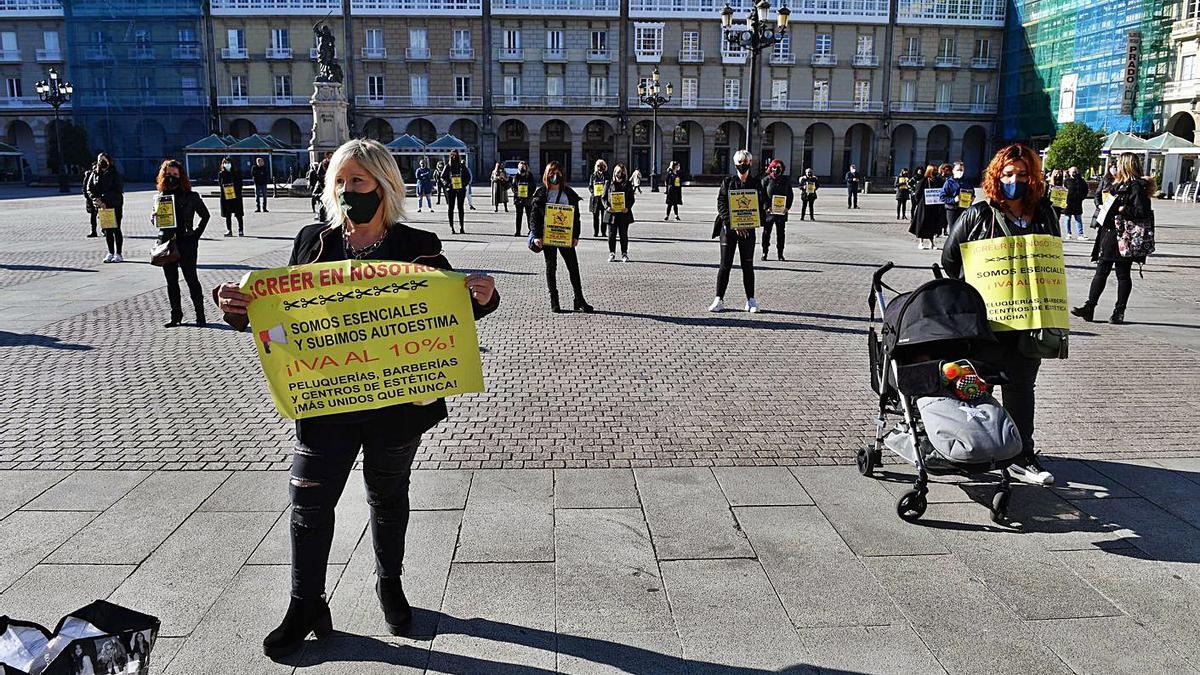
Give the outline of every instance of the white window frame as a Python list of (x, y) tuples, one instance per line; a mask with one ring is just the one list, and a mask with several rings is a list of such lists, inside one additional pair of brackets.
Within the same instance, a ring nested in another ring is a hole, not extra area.
[(227, 46), (230, 51), (242, 51), (246, 49), (245, 30), (241, 28), (231, 28), (227, 30)]
[(953, 83), (949, 81), (941, 81), (936, 84), (935, 91), (935, 109), (938, 111), (948, 111), (952, 103), (953, 89)]
[(471, 75), (454, 75), (454, 95), (457, 102), (469, 103), (471, 99)]
[(656, 61), (661, 59), (663, 48), (663, 37), (664, 23), (635, 23), (634, 28), (634, 49), (636, 58), (641, 61)]
[(565, 49), (565, 31), (560, 29), (553, 29), (545, 31), (545, 46), (547, 50), (554, 51), (561, 51)]
[(290, 73), (278, 73), (273, 76), (273, 95), (276, 99), (289, 98), (292, 96), (292, 86)]
[(786, 110), (788, 102), (789, 81), (786, 79), (773, 79), (771, 82), (771, 101), (774, 108), (778, 110)]
[(417, 106), (428, 105), (428, 75), (423, 73), (418, 74), (410, 74), (409, 82), (410, 86), (410, 101), (412, 105)]
[(681, 51), (686, 52), (698, 52), (701, 48), (701, 35), (700, 31), (683, 31), (681, 35)]
[(232, 98), (248, 98), (247, 79), (245, 75), (241, 74), (233, 74), (230, 79), (230, 94)]
[(503, 86), (505, 101), (506, 105), (519, 105), (521, 101), (521, 77), (518, 73), (517, 75), (507, 75), (503, 76)]
[(741, 80), (737, 78), (726, 78), (724, 82), (722, 99), (726, 108), (739, 108), (741, 104)]
[(972, 88), (972, 105), (983, 105), (989, 103), (990, 85), (986, 82), (974, 82)]
[(1196, 58), (1196, 54), (1186, 54), (1181, 57), (1179, 75), (1177, 79), (1181, 81), (1190, 81), (1196, 77), (1196, 71), (1195, 66)]
[(385, 79), (383, 74), (369, 74), (367, 77), (367, 95), (369, 99), (376, 100), (383, 100), (385, 96)]
[(608, 80), (606, 76), (594, 76), (589, 77), (589, 91), (592, 98), (593, 105), (605, 105), (607, 97), (607, 86)]
[(940, 39), (938, 56), (942, 58), (954, 58), (957, 54), (957, 38), (950, 36), (945, 36)]
[(422, 27), (416, 28), (409, 28), (409, 48), (416, 50), (423, 49), (428, 50), (428, 33), (426, 28)]
[(686, 77), (681, 79), (681, 103), (684, 108), (693, 108), (697, 105), (698, 87), (698, 78)]
[(521, 31), (518, 29), (505, 29), (503, 32), (503, 50), (521, 50), (522, 46)]
[(919, 36), (908, 36), (906, 39), (906, 43), (905, 56), (920, 56), (921, 40)]
[(903, 104), (912, 104), (916, 102), (918, 84), (916, 80), (902, 80), (900, 90), (900, 102)]
[(22, 97), (23, 93), (22, 83), (20, 77), (10, 77), (6, 79), (6, 94), (9, 99), (18, 99)]
[(874, 55), (874, 35), (865, 35), (859, 34), (856, 39), (856, 49), (855, 56), (870, 57)]
[[(61, 52), (61, 38), (58, 31), (43, 31), (43, 47), (46, 52)], [(52, 37), (52, 39), (47, 39)]]
[(365, 45), (368, 50), (380, 50), (384, 49), (384, 34), (382, 28), (367, 28), (365, 35)]
[(832, 39), (832, 33), (817, 33), (814, 38), (814, 54), (818, 55), (827, 56), (833, 54)]
[(592, 51), (608, 51), (608, 30), (592, 30), (590, 38), (590, 47)]
[(561, 106), (563, 103), (564, 87), (565, 89), (564, 77), (561, 75), (550, 75), (545, 78), (545, 84), (547, 105), (552, 106)]
[(812, 96), (813, 110), (827, 110), (829, 102), (829, 80), (818, 79), (813, 81)]
[(791, 33), (784, 33), (777, 42), (773, 45), (772, 54), (777, 60), (791, 55)]
[(991, 38), (978, 38), (975, 42), (975, 58), (983, 59), (987, 59), (991, 57)]
[(853, 94), (854, 108), (859, 111), (868, 109), (870, 104), (871, 88), (871, 80), (867, 79), (855, 80)]

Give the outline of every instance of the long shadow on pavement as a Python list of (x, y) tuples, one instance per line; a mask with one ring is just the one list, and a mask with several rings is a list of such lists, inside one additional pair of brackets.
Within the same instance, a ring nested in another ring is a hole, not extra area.
[[(753, 319), (719, 318), (715, 316), (697, 317), (682, 317), (602, 310), (596, 310), (595, 315), (647, 319), (677, 325), (693, 327), (727, 327), (784, 330), (801, 330), (843, 334), (865, 335), (867, 330), (818, 325), (806, 323), (786, 321), (771, 321), (761, 318)], [(765, 310), (754, 316), (769, 317), (772, 313)], [(733, 315), (739, 312), (728, 312)]]
[(7, 331), (0, 331), (0, 347), (8, 347), (31, 346), (62, 350), (83, 351), (92, 350), (93, 346), (66, 342), (62, 342), (59, 338), (36, 334), (24, 334)]

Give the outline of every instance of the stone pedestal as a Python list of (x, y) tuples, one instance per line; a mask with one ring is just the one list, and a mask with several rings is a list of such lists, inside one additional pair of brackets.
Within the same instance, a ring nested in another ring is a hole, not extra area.
[(342, 83), (328, 82), (314, 82), (314, 92), (310, 100), (313, 116), (313, 126), (309, 148), (310, 160), (313, 164), (318, 163), (326, 152), (332, 152), (349, 139), (348, 104), (344, 96)]

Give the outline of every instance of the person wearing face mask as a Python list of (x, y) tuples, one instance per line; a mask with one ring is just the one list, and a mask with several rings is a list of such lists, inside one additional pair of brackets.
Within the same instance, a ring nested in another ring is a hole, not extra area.
[(232, 220), (236, 217), (238, 225), (238, 236), (244, 236), (244, 210), (242, 194), (242, 176), (239, 166), (229, 157), (225, 157), (222, 161), (217, 178), (218, 187), (220, 191), (220, 214), (225, 220), (227, 230), (224, 236), (233, 237)]
[(589, 206), (593, 222), (593, 235), (595, 239), (608, 234), (603, 197), (608, 182), (607, 175), (607, 164), (602, 158), (594, 163), (594, 170), (589, 181), (589, 189), (590, 195)]
[[(941, 262), (946, 275), (953, 278), (963, 278), (963, 265), (960, 245), (967, 242), (1000, 237), (1036, 234), (1060, 236), (1058, 222), (1046, 196), (1047, 190), (1038, 154), (1027, 146), (1014, 144), (1000, 150), (991, 160), (984, 172), (981, 187), (986, 199), (969, 207), (955, 223), (943, 248)], [(1053, 475), (1042, 466), (1037, 458), (1033, 436), (1035, 429), (1035, 385), (1042, 359), (1022, 352), (1020, 345), (1026, 331), (996, 331), (997, 353), (987, 361), (1003, 369), (1010, 381), (1001, 386), (1003, 404), (1016, 426), (1022, 441), (1023, 451), (1017, 462), (1007, 469), (1019, 480), (1036, 485), (1051, 485), (1054, 481)]]
[(1087, 182), (1080, 175), (1077, 167), (1072, 166), (1068, 170), (1064, 183), (1067, 193), (1066, 206), (1062, 211), (1063, 222), (1065, 227), (1064, 238), (1071, 239), (1071, 219), (1075, 220), (1077, 228), (1077, 238), (1082, 241), (1086, 241), (1082, 219), (1083, 202), (1086, 198), (1088, 190)]
[(513, 200), (516, 213), (515, 220), (516, 230), (514, 236), (522, 236), (522, 222), (523, 216), (529, 223), (529, 227), (532, 227), (531, 205), (535, 187), (534, 177), (525, 161), (521, 161), (518, 165), (518, 173), (512, 177), (511, 186), (513, 194)]
[(683, 177), (680, 163), (676, 161), (672, 161), (669, 165), (666, 175), (666, 196), (665, 200), (667, 211), (663, 220), (667, 221), (670, 217), (673, 210), (676, 221), (680, 221), (679, 211), (679, 207), (682, 203), (682, 183)]
[(100, 153), (94, 166), (85, 179), (84, 192), (92, 207), (94, 229), (99, 209), (112, 209), (116, 227), (102, 228), (109, 254), (103, 259), (105, 263), (123, 263), (123, 235), (121, 229), (123, 210), (123, 181), (108, 153)]
[(897, 219), (900, 220), (907, 218), (907, 208), (910, 196), (910, 188), (911, 178), (908, 168), (903, 168), (895, 180), (895, 184), (897, 208)]
[(802, 209), (800, 219), (803, 222), (806, 212), (810, 220), (815, 221), (814, 208), (820, 186), (820, 182), (813, 172), (812, 168), (807, 168), (799, 180), (798, 185), (800, 189), (801, 207)]
[(498, 213), (498, 208), (502, 203), (507, 214), (508, 210), (508, 197), (509, 179), (507, 174), (500, 162), (496, 162), (492, 173), (490, 179), (492, 190), (492, 201), (494, 209), (494, 213)]
[(416, 187), (416, 192), (418, 199), (418, 207), (417, 212), (421, 214), (423, 202), (432, 212), (433, 208), (432, 199), (433, 173), (424, 158), (419, 161), (419, 166), (415, 173)]
[(270, 171), (263, 157), (257, 157), (251, 171), (251, 176), (254, 187), (256, 205), (255, 212), (268, 212), (267, 206), (268, 188), (270, 181)]
[[(635, 201), (634, 189), (623, 164), (618, 164), (613, 167), (612, 180), (605, 187), (602, 197), (602, 207), (605, 212), (605, 219), (607, 226), (609, 251), (609, 262), (616, 261), (616, 243), (619, 235), (621, 248), (621, 262), (628, 262), (628, 232), (630, 224), (635, 221), (632, 210)], [(613, 195), (623, 195), (617, 198), (615, 205)]]
[(464, 202), (472, 180), (471, 173), (465, 162), (463, 162), (457, 150), (452, 150), (445, 167), (440, 174), (439, 181), (446, 196), (447, 210), (451, 233), (454, 234), (454, 212), (457, 207), (460, 233), (465, 233), (464, 220)]
[(196, 326), (206, 325), (203, 292), (197, 275), (198, 243), (210, 219), (210, 213), (199, 194), (193, 191), (182, 163), (173, 159), (167, 159), (161, 164), (156, 180), (157, 193), (154, 202), (156, 208), (161, 197), (169, 198), (173, 202), (174, 224), (156, 222), (153, 210), (150, 222), (159, 228), (159, 244), (174, 238), (179, 255), (178, 262), (163, 265), (171, 311), (170, 319), (165, 325), (166, 329), (181, 325), (183, 317), (179, 280), (180, 272), (187, 283), (196, 316)]
[[(552, 312), (561, 313), (556, 276), (558, 256), (561, 256), (567, 267), (574, 294), (574, 312), (590, 313), (594, 311), (584, 298), (576, 249), (581, 230), (579, 208), (582, 197), (565, 182), (561, 168), (557, 161), (551, 161), (547, 166), (543, 176), (542, 185), (538, 186), (531, 200), (530, 224), (533, 238), (532, 245), (533, 250), (542, 252), (545, 258), (546, 276)], [(573, 213), (573, 229), (572, 242), (569, 247), (543, 246), (545, 217), (547, 205), (571, 206)]]
[(851, 164), (844, 178), (847, 189), (848, 209), (859, 209), (858, 198), (862, 183), (856, 165)]
[(734, 158), (736, 174), (723, 179), (717, 196), (717, 212), (712, 237), (720, 239), (721, 255), (717, 278), (716, 296), (709, 308), (709, 312), (720, 312), (725, 310), (724, 296), (726, 292), (735, 255), (739, 256), (746, 298), (746, 312), (756, 313), (760, 310), (755, 295), (754, 258), (755, 244), (755, 230), (751, 228), (733, 229), (730, 203), (731, 193), (745, 193), (752, 190), (756, 193), (758, 204), (757, 218), (759, 225), (765, 221), (768, 199), (761, 180), (751, 174), (753, 157), (746, 149), (736, 151)]
[(973, 202), (974, 190), (964, 182), (965, 165), (961, 162), (956, 162), (952, 165), (950, 175), (946, 178), (942, 187), (941, 200), (945, 210), (945, 230), (947, 233), (964, 209), (963, 203)]
[(918, 250), (935, 249), (934, 239), (941, 231), (945, 224), (944, 208), (939, 201), (929, 203), (935, 195), (928, 190), (941, 190), (942, 182), (938, 175), (938, 169), (932, 164), (928, 164), (924, 172), (912, 186), (912, 217), (909, 232), (918, 238)]
[(442, 176), (445, 170), (446, 164), (444, 160), (438, 160), (434, 169), (434, 191), (437, 197), (437, 205), (441, 205), (443, 193)]
[[(291, 599), (282, 622), (263, 640), (263, 651), (269, 658), (280, 659), (298, 651), (312, 632), (321, 640), (333, 630), (333, 618), (325, 598), (327, 566), (334, 531), (336, 506), (361, 450), (363, 475), (370, 512), (370, 533), (375, 555), (376, 593), (388, 631), (397, 636), (411, 632), (413, 615), (402, 581), (405, 540), (410, 514), (409, 491), (412, 465), (424, 434), (449, 416), (444, 399), (398, 404), (374, 410), (314, 416), (295, 421), (296, 445), (290, 474), (291, 520)], [(328, 185), (322, 197), (332, 221), (305, 226), (295, 238), (289, 266), (357, 259), (414, 263), (451, 270), (437, 235), (404, 224), (405, 185), (395, 161), (383, 145), (369, 139), (354, 139), (340, 146), (331, 159)], [(239, 283), (230, 281), (212, 291), (227, 323), (240, 331), (247, 327), (250, 296), (241, 293)], [(495, 311), (501, 301), (492, 277), (473, 273), (464, 280), (476, 321)]]
[[(769, 164), (767, 174), (762, 181), (767, 200), (763, 231), (763, 246), (762, 261), (767, 260), (769, 251), (772, 231), (774, 228), (776, 235), (777, 260), (784, 261), (785, 228), (794, 198), (794, 192), (790, 177), (785, 174), (786, 166), (780, 159), (774, 159)], [(782, 201), (781, 205), (776, 203)]]

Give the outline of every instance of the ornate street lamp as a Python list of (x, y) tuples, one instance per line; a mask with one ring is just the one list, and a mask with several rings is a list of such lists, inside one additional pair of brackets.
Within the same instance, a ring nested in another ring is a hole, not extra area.
[(640, 81), (637, 90), (640, 102), (651, 107), (653, 123), (651, 136), (652, 158), (651, 192), (659, 192), (659, 178), (660, 170), (658, 157), (657, 126), (657, 110), (670, 101), (673, 94), (673, 86), (670, 82), (665, 85), (666, 95), (661, 94), (660, 81), (660, 74), (657, 65), (652, 72), (650, 85), (648, 86)]
[(784, 6), (778, 10), (776, 23), (772, 25), (768, 20), (768, 14), (771, 4), (766, 0), (759, 0), (747, 15), (744, 28), (734, 26), (734, 9), (727, 3), (721, 12), (721, 17), (725, 41), (733, 48), (739, 50), (750, 50), (750, 75), (749, 98), (746, 120), (746, 132), (745, 148), (753, 154), (752, 141), (757, 135), (757, 119), (759, 115), (759, 55), (761, 51), (780, 42), (787, 32), (790, 14), (788, 7)]
[(47, 80), (38, 81), (35, 85), (35, 89), (41, 101), (52, 106), (55, 114), (55, 130), (59, 159), (59, 191), (64, 194), (69, 192), (68, 177), (66, 171), (64, 150), (62, 146), (59, 113), (59, 108), (70, 100), (73, 93), (73, 85), (61, 79), (56, 69), (50, 68)]

